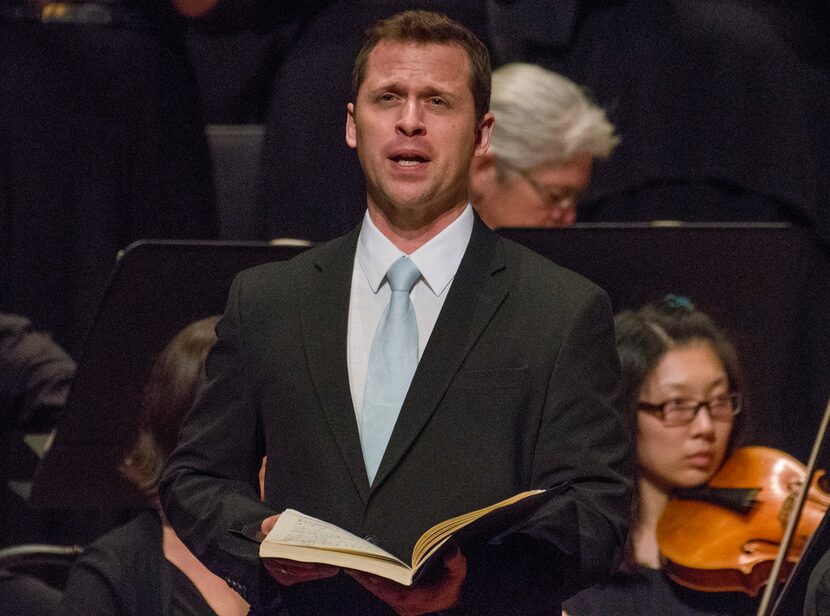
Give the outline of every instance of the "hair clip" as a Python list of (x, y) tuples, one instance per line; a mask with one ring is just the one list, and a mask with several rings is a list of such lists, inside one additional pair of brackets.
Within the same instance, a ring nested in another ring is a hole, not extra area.
[(668, 294), (663, 298), (663, 302), (668, 306), (672, 308), (686, 310), (690, 312), (694, 310), (694, 305), (688, 297), (672, 294)]

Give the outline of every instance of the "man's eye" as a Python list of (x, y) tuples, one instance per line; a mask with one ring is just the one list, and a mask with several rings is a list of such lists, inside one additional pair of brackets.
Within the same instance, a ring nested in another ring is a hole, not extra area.
[(443, 99), (436, 97), (434, 97), (430, 99), (430, 104), (434, 106), (443, 106), (445, 105), (445, 101)]
[(394, 99), (394, 95), (390, 93), (383, 93), (385, 94), (381, 94), (378, 98), (379, 101), (384, 102), (392, 101)]

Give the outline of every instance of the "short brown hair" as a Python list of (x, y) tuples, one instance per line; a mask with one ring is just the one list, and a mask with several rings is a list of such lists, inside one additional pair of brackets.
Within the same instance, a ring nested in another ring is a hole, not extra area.
[(353, 93), (355, 97), (365, 77), (369, 56), (374, 48), (382, 41), (425, 44), (430, 43), (457, 44), (466, 52), (470, 63), (470, 87), (475, 105), (476, 119), (481, 119), (489, 109), (491, 84), (491, 65), (488, 51), (482, 42), (466, 27), (442, 14), (423, 10), (411, 10), (402, 12), (380, 21), (367, 30), (363, 45), (356, 58), (353, 71)]

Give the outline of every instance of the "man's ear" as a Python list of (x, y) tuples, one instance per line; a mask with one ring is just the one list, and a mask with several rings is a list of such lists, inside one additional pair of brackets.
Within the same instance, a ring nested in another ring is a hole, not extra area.
[(357, 139), (355, 122), (354, 111), (354, 103), (348, 103), (347, 108), (346, 129), (345, 134), (346, 142), (349, 147), (355, 149), (357, 146)]

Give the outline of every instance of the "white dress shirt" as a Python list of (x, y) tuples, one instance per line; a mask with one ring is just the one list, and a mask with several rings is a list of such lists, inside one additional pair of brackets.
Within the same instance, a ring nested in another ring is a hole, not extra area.
[[(348, 365), (351, 393), (359, 429), (362, 423), (362, 407), (369, 356), (377, 325), (389, 301), (390, 291), (386, 276), (389, 267), (404, 253), (379, 231), (366, 211), (357, 245), (352, 277), (348, 323)], [(472, 233), (474, 218), (472, 207), (468, 204), (462, 214), (446, 228), (409, 256), (422, 274), (410, 294), (417, 320), (419, 341), (419, 360), (423, 353)]]

